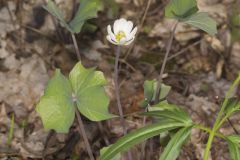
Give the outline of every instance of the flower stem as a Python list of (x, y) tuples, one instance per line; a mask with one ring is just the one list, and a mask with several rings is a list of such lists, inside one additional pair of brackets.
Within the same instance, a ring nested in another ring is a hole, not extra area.
[(78, 45), (76, 39), (75, 34), (73, 33), (71, 33), (72, 38), (74, 46), (77, 56), (78, 60), (81, 61), (81, 57)]
[(209, 136), (209, 137), (206, 148), (204, 154), (204, 160), (208, 160), (209, 159), (209, 155), (212, 143), (217, 130), (218, 130), (220, 126), (218, 125), (221, 123), (221, 119), (225, 109), (228, 103), (230, 97), (233, 92), (233, 91), (238, 84), (240, 80), (240, 73), (238, 77), (234, 82), (233, 85), (232, 85), (227, 93), (224, 101), (220, 111), (217, 118), (215, 122), (212, 130)]
[[(120, 92), (118, 80), (118, 75), (119, 71), (118, 64), (119, 66), (119, 61), (121, 50), (120, 46), (118, 46), (116, 52), (115, 64), (114, 71), (114, 78), (115, 90), (115, 94), (117, 102), (117, 105), (120, 117), (120, 120), (123, 130), (125, 136), (127, 133), (126, 125), (125, 122), (123, 113), (122, 104), (121, 106)], [(132, 156), (129, 150), (128, 155), (128, 159), (131, 160), (132, 160)]]
[(168, 43), (165, 56), (163, 62), (160, 73), (158, 78), (156, 91), (156, 95), (154, 103), (157, 104), (159, 101), (160, 91), (161, 93), (162, 78), (166, 65), (169, 54), (171, 49), (174, 36), (177, 26), (178, 22), (176, 22), (171, 32), (170, 38)]
[(90, 144), (88, 140), (87, 135), (85, 131), (84, 125), (80, 114), (78, 110), (79, 109), (76, 109), (76, 113), (78, 122), (79, 123), (80, 135), (82, 135), (84, 142), (86, 146), (87, 151), (90, 158), (90, 160), (95, 160), (94, 156), (93, 155), (92, 148), (91, 150)]

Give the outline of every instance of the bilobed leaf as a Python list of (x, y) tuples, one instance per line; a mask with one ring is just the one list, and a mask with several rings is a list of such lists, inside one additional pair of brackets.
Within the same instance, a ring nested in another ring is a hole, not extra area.
[(114, 115), (109, 113), (108, 110), (109, 99), (105, 92), (104, 87), (106, 85), (106, 81), (102, 72), (98, 71), (97, 70), (96, 72), (94, 68), (88, 69), (84, 68), (81, 63), (77, 63), (70, 73), (69, 78), (76, 97), (77, 102), (77, 106), (80, 112), (89, 119), (93, 121), (99, 121), (109, 119), (115, 117)]
[[(157, 81), (155, 80), (146, 80), (144, 83), (144, 96), (145, 98), (143, 103), (143, 107), (145, 107), (153, 101), (155, 100), (156, 95)], [(160, 94), (159, 99), (160, 100), (166, 97), (170, 91), (171, 90), (171, 86), (170, 86), (163, 84), (161, 86), (161, 90)]]
[(64, 19), (64, 17), (61, 11), (60, 10), (52, 0), (49, 0), (47, 4), (47, 6), (43, 6), (44, 10), (45, 9), (55, 17), (56, 17), (63, 26), (64, 27), (70, 31), (71, 33), (72, 31), (71, 29)]
[(181, 20), (190, 16), (198, 11), (197, 4), (196, 0), (170, 0), (169, 4), (166, 6), (165, 11), (165, 16), (169, 18), (174, 18), (181, 21)]
[(156, 83), (156, 81), (155, 80), (149, 81), (151, 80), (146, 80), (144, 83), (144, 94), (145, 100), (149, 101), (149, 102), (153, 99), (154, 91), (154, 83)]
[(236, 135), (230, 135), (232, 136), (228, 136), (227, 139), (229, 149), (230, 153), (231, 160), (240, 160), (240, 147), (239, 149), (240, 145), (240, 136)]
[(186, 141), (189, 137), (191, 132), (192, 127), (191, 126), (189, 127), (183, 128), (181, 129), (173, 136), (168, 144), (161, 155), (159, 160), (175, 160), (178, 156), (180, 152), (182, 146)]
[(68, 23), (65, 21), (63, 17), (64, 17), (62, 13), (56, 5), (52, 0), (49, 0), (47, 6), (44, 6), (45, 9), (58, 19), (63, 26), (64, 27), (69, 31), (73, 33), (78, 33), (81, 31), (82, 27), (86, 20), (97, 17), (97, 12), (102, 9), (102, 2), (99, 0), (80, 0), (80, 7), (79, 7), (77, 12), (72, 20)]
[(196, 13), (189, 17), (185, 19), (184, 19), (183, 23), (184, 22), (195, 27), (200, 29), (206, 32), (211, 35), (215, 35), (217, 32), (217, 26), (215, 20), (213, 20), (213, 19), (209, 17), (208, 13), (202, 12), (198, 12), (200, 13)]
[(162, 99), (166, 97), (170, 91), (171, 90), (171, 86), (170, 86), (163, 84), (161, 86), (161, 90), (159, 99)]
[(131, 147), (147, 139), (155, 136), (160, 134), (161, 133), (178, 128), (182, 126), (183, 126), (183, 124), (178, 122), (166, 121), (154, 124), (152, 124), (147, 126), (136, 130), (119, 139), (117, 142), (110, 146), (110, 148), (106, 150), (104, 154), (99, 158), (102, 160), (112, 160), (112, 158), (116, 156), (119, 153), (127, 150)]
[(74, 33), (78, 33), (80, 32), (82, 27), (86, 20), (97, 17), (97, 12), (102, 9), (102, 2), (99, 0), (80, 0), (80, 8), (79, 6), (78, 10), (73, 19), (69, 24), (70, 28), (72, 29)]
[(38, 113), (39, 113), (43, 123), (45, 129), (53, 129), (61, 133), (67, 133), (74, 120), (75, 110), (74, 105), (72, 100), (71, 87), (71, 86), (68, 80), (63, 76), (59, 70), (56, 70), (55, 74), (48, 84), (43, 97), (41, 98), (39, 103), (38, 104), (36, 109)]

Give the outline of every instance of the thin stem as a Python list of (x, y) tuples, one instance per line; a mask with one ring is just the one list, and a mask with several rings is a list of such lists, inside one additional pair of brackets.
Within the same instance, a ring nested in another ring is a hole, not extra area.
[(91, 150), (90, 144), (88, 140), (87, 135), (85, 131), (84, 125), (80, 114), (78, 110), (79, 109), (76, 109), (76, 113), (78, 122), (79, 123), (80, 135), (82, 135), (83, 139), (87, 149), (88, 154), (90, 158), (90, 160), (95, 160), (94, 156), (93, 155), (92, 148)]
[[(124, 118), (123, 111), (121, 103), (120, 95), (120, 91), (119, 87), (118, 78), (119, 68), (118, 70), (119, 61), (121, 50), (120, 46), (118, 46), (116, 52), (115, 64), (114, 71), (114, 76), (115, 92), (116, 99), (117, 101), (117, 105), (120, 117), (120, 120), (123, 130), (125, 136), (127, 133), (126, 125), (125, 122)], [(128, 155), (129, 160), (132, 160), (132, 157), (130, 152), (129, 150)]]
[(166, 65), (167, 60), (171, 49), (174, 36), (177, 26), (178, 22), (174, 25), (174, 26), (172, 30), (170, 38), (168, 44), (166, 51), (166, 52), (163, 62), (160, 73), (158, 79), (156, 91), (156, 95), (154, 103), (155, 103), (155, 104), (159, 102), (159, 97), (161, 90), (162, 78)]
[(226, 114), (220, 121), (217, 126), (217, 131), (219, 129), (228, 118), (230, 115), (231, 114)]
[(78, 60), (81, 61), (81, 57), (79, 49), (75, 35), (76, 34), (71, 33), (72, 38), (74, 46), (77, 56)]
[(209, 137), (206, 148), (204, 154), (204, 160), (208, 160), (211, 147), (214, 137), (216, 133), (215, 133), (218, 129), (219, 128), (219, 124), (221, 120), (223, 113), (228, 103), (228, 101), (230, 97), (233, 92), (233, 91), (238, 84), (240, 80), (240, 73), (238, 77), (234, 82), (233, 85), (232, 85), (227, 93), (224, 101), (220, 111), (214, 125)]
[(190, 48), (197, 45), (201, 43), (201, 40), (197, 41), (187, 47), (173, 55), (168, 57), (167, 61), (171, 60), (176, 57), (184, 53), (188, 50), (190, 49), (188, 48)]

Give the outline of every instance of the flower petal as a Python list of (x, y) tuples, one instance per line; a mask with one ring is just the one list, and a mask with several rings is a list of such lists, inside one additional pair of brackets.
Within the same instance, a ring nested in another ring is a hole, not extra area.
[(133, 22), (131, 21), (127, 21), (127, 23), (122, 27), (124, 28), (123, 31), (124, 31), (126, 35), (130, 34), (130, 33), (132, 30), (133, 26)]
[(119, 19), (114, 22), (113, 30), (115, 35), (116, 34), (120, 31), (124, 31), (123, 28), (126, 24), (127, 22), (127, 20), (123, 18)]
[(109, 24), (107, 28), (108, 34), (109, 36), (110, 34), (111, 39), (115, 40), (115, 35), (113, 33), (110, 25)]
[(132, 43), (134, 41), (135, 37), (133, 37), (133, 38), (126, 42), (124, 45), (128, 45)]
[(106, 39), (113, 44), (118, 45), (120, 45), (118, 43), (113, 40), (112, 40), (110, 35), (108, 35), (107, 34)]
[(136, 35), (138, 28), (136, 26), (129, 35), (129, 37), (134, 37)]
[(117, 34), (117, 32), (119, 29), (119, 20), (115, 20), (113, 27), (113, 30), (114, 34)]

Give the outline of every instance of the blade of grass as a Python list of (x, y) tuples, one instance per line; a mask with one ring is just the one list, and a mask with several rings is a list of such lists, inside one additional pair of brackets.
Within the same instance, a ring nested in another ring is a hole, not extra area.
[(12, 113), (11, 122), (10, 129), (9, 130), (7, 142), (8, 146), (12, 145), (11, 144), (14, 132), (14, 123), (15, 125), (14, 120), (15, 120), (14, 113)]

